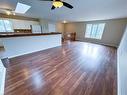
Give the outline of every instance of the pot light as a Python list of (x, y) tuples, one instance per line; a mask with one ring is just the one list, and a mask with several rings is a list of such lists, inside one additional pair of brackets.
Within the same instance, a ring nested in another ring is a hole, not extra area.
[(66, 19), (65, 21), (64, 19), (63, 23), (67, 23)]
[(17, 15), (14, 13), (13, 11), (13, 15)]
[(15, 13), (19, 13), (23, 14), (27, 12), (31, 7), (31, 6), (21, 3), (18, 2), (15, 10)]
[(55, 6), (57, 8), (59, 8), (63, 6), (63, 3), (60, 1), (55, 1), (53, 2), (53, 6)]
[(6, 11), (7, 16), (8, 15), (11, 15), (11, 12), (10, 11)]

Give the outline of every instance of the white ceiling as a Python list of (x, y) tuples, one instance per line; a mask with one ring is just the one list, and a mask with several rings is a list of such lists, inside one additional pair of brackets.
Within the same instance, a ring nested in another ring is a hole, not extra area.
[(62, 20), (73, 21), (84, 21), (97, 20), (112, 19), (119, 18), (123, 18), (127, 17), (127, 0), (63, 0), (73, 5), (74, 7), (73, 9), (69, 9), (65, 7), (59, 8), (61, 9), (51, 10), (50, 8), (52, 3), (47, 1), (31, 0), (0, 0), (0, 8), (6, 8), (15, 9), (17, 2), (24, 3), (29, 5), (32, 6), (31, 9), (24, 15), (26, 16), (40, 18), (45, 18), (53, 20), (62, 21)]

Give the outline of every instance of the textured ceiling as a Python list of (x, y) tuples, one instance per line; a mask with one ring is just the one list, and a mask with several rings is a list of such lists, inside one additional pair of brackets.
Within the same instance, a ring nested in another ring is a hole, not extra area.
[(0, 7), (2, 8), (6, 8), (15, 9), (17, 2), (24, 3), (29, 5), (32, 6), (31, 9), (24, 15), (26, 16), (38, 18), (45, 18), (53, 20), (62, 21), (62, 20), (73, 21), (84, 21), (97, 20), (112, 19), (119, 18), (123, 18), (127, 17), (127, 0), (63, 0), (73, 5), (74, 7), (73, 9), (69, 9), (65, 7), (59, 8), (61, 9), (51, 10), (50, 8), (52, 3), (51, 2), (35, 0), (0, 0)]

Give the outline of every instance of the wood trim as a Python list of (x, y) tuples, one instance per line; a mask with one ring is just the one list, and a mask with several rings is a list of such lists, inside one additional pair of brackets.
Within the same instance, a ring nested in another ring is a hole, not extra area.
[(4, 34), (0, 34), (0, 38), (4, 38), (13, 37), (18, 37), (31, 36), (38, 36), (51, 35), (62, 34), (58, 32), (52, 32), (50, 33), (26, 33), (20, 34), (22, 33), (18, 34), (20, 33), (16, 33)]
[(1, 13), (0, 14), (0, 18), (6, 18), (15, 19), (22, 20), (35, 21), (39, 21), (39, 19), (35, 18), (28, 17), (15, 15), (8, 15)]

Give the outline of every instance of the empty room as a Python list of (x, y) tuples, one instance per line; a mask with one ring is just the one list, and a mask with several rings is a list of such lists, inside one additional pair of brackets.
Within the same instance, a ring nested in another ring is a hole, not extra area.
[(127, 95), (127, 10), (127, 0), (0, 0), (0, 95)]

